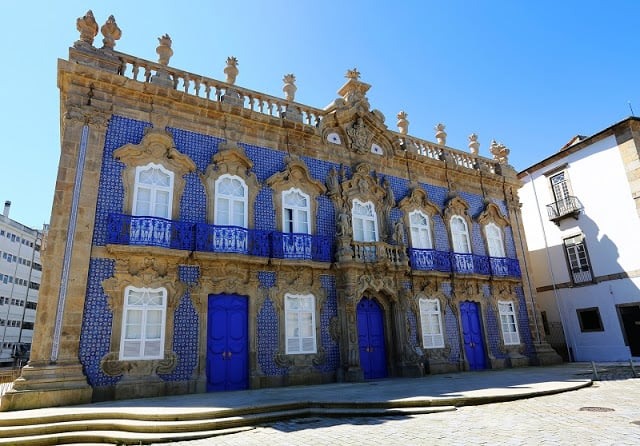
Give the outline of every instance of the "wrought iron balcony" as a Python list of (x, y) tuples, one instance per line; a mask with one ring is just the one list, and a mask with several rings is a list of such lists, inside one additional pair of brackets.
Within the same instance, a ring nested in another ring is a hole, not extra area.
[(164, 218), (144, 216), (133, 216), (118, 214), (110, 214), (108, 218), (107, 229), (107, 242), (115, 244), (133, 245), (156, 246), (175, 249), (191, 250), (194, 242), (193, 224), (165, 219)]
[(333, 240), (331, 237), (298, 233), (290, 233), (274, 232), (271, 234), (272, 250), (272, 257), (277, 258), (290, 259), (313, 260), (327, 262), (331, 262), (333, 258)]
[(439, 251), (431, 249), (416, 249), (410, 248), (409, 250), (411, 267), (417, 270), (432, 271), (451, 272), (451, 257), (449, 251)]
[(459, 253), (429, 249), (415, 249), (409, 248), (411, 267), (416, 270), (429, 271), (453, 272), (461, 274), (467, 274), (492, 275), (498, 277), (521, 277), (521, 273), (518, 260), (509, 258), (499, 258), (483, 256), (469, 253)]
[(195, 225), (195, 249), (199, 251), (225, 253), (235, 253), (266, 257), (270, 256), (269, 231), (249, 229), (235, 226), (230, 226), (212, 225), (200, 223)]
[(568, 217), (572, 217), (577, 219), (579, 214), (582, 209), (582, 206), (579, 200), (574, 196), (568, 196), (566, 198), (547, 205), (546, 204), (549, 220), (557, 224), (561, 220)]

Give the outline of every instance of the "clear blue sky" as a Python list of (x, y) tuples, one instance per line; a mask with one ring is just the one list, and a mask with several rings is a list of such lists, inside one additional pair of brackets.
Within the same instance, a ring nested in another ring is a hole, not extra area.
[[(166, 32), (172, 37), (174, 54), (170, 66), (222, 80), (226, 57), (232, 55), (239, 59), (238, 85), (282, 97), (282, 75), (293, 72), (297, 78), (297, 101), (321, 108), (336, 98), (347, 69), (358, 67), (363, 81), (372, 85), (368, 95), (370, 104), (385, 115), (387, 125), (395, 130), (397, 111), (406, 110), (410, 123), (409, 134), (434, 142), (434, 124), (445, 123), (448, 134), (447, 145), (467, 151), (467, 136), (474, 131), (479, 135), (481, 156), (489, 156), (489, 143), (494, 138), (511, 149), (510, 164), (519, 171), (554, 153), (575, 134), (591, 135), (630, 115), (629, 102), (640, 113), (638, 25), (640, 1), (477, 1), (469, 0), (380, 2), (368, 0), (306, 2), (278, 0), (189, 1), (3, 1), (3, 24), (0, 28), (0, 53), (3, 59), (0, 84), (2, 152), (0, 175), (0, 207), (5, 200), (12, 200), (11, 218), (37, 229), (50, 218), (59, 154), (59, 96), (56, 84), (56, 59), (68, 57), (68, 48), (80, 37), (74, 22), (91, 8), (100, 27), (112, 13), (123, 33), (115, 50), (155, 61), (157, 38)], [(102, 46), (100, 33), (93, 44)]]

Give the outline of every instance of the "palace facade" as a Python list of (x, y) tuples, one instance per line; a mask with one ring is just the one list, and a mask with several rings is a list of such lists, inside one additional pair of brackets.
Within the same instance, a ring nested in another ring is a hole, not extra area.
[(418, 377), (431, 373), (521, 366), (559, 361), (539, 328), (534, 299), (523, 265), (524, 244), (517, 192), (521, 182), (507, 162), (508, 148), (493, 142), (491, 159), (478, 156), (477, 136), (470, 136), (470, 153), (447, 147), (444, 125), (437, 126), (436, 143), (409, 136), (406, 113), (398, 113), (397, 131), (389, 128), (382, 113), (370, 107), (366, 94), (370, 87), (351, 69), (332, 104), (322, 110), (295, 102), (295, 76), (284, 76), (283, 99), (236, 86), (237, 59), (228, 58), (224, 82), (169, 67), (172, 40), (166, 35), (159, 39), (157, 64), (114, 50), (120, 32), (112, 16), (102, 27), (104, 47), (93, 47), (98, 28), (91, 12), (77, 20), (81, 38), (58, 64), (58, 83), (61, 93), (61, 155), (30, 363), (1, 403), (4, 410), (146, 396), (398, 377)]

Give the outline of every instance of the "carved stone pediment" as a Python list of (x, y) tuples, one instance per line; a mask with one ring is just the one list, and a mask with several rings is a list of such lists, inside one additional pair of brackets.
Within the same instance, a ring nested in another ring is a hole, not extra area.
[(197, 168), (191, 158), (177, 150), (172, 137), (170, 133), (164, 129), (154, 127), (145, 129), (145, 134), (140, 144), (127, 144), (115, 150), (113, 156), (127, 165), (122, 174), (123, 186), (125, 190), (125, 208), (122, 212), (131, 215), (133, 207), (133, 188), (135, 183), (136, 167), (143, 166), (152, 163), (161, 165), (166, 169), (174, 173), (173, 202), (173, 208), (171, 214), (173, 219), (177, 219), (179, 208), (178, 204), (185, 186), (185, 181), (183, 176), (190, 172), (195, 172)]
[(355, 166), (351, 179), (347, 180), (342, 183), (343, 199), (350, 206), (354, 198), (357, 198), (362, 201), (372, 201), (377, 208), (381, 207), (387, 193), (383, 187), (379, 183), (376, 176), (372, 172), (370, 164), (363, 162)]
[(503, 215), (498, 206), (494, 203), (489, 202), (486, 206), (484, 210), (477, 218), (477, 220), (480, 224), (485, 225), (492, 222), (499, 226), (503, 228), (510, 224), (508, 219)]
[(398, 203), (398, 207), (406, 214), (413, 210), (420, 210), (430, 217), (440, 214), (440, 209), (436, 204), (429, 200), (427, 192), (416, 182), (412, 182), (410, 186), (411, 193), (408, 195)]
[(376, 293), (383, 292), (388, 296), (396, 300), (398, 299), (398, 295), (394, 281), (391, 277), (386, 277), (378, 275), (364, 274), (359, 276), (355, 294), (359, 296), (365, 295), (368, 292), (374, 292)]
[[(221, 294), (228, 293), (244, 295), (250, 290), (249, 294), (253, 296), (257, 295), (257, 287), (258, 283), (256, 278), (252, 278), (251, 274), (247, 266), (234, 261), (223, 262), (202, 267), (200, 281), (191, 296), (205, 296), (209, 294)], [(194, 302), (199, 308), (201, 302)]]

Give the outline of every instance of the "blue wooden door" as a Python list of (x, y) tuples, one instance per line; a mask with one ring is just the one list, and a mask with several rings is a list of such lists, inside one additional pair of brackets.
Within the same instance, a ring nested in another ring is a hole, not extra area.
[(480, 320), (479, 304), (475, 302), (465, 301), (460, 304), (460, 309), (464, 343), (465, 352), (470, 370), (478, 370), (486, 368), (486, 358), (482, 332), (482, 328)]
[(372, 299), (364, 298), (359, 302), (357, 309), (357, 322), (360, 357), (360, 363), (363, 370), (365, 379), (370, 379), (383, 378), (387, 376), (386, 355), (385, 344), (383, 311), (377, 301)]
[(207, 361), (207, 391), (241, 390), (248, 388), (248, 301), (246, 297), (234, 295), (210, 295), (208, 302)]

